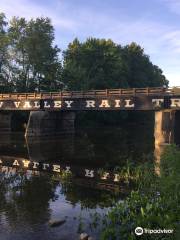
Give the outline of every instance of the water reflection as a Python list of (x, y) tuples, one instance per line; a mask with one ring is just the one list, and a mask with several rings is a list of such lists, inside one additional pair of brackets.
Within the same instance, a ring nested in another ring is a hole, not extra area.
[(0, 141), (0, 155), (22, 157), (27, 158), (33, 161), (49, 162), (54, 161), (64, 162), (74, 164), (81, 166), (113, 167), (117, 165), (123, 165), (127, 159), (139, 162), (147, 161), (147, 159), (152, 157), (154, 149), (154, 141), (153, 130), (147, 130), (146, 126), (141, 126), (137, 128), (133, 126), (129, 126), (129, 130), (120, 128), (108, 129), (98, 129), (82, 131), (77, 132), (76, 135), (63, 136), (56, 138), (33, 139), (26, 142), (22, 135), (1, 136)]
[[(153, 133), (139, 134), (145, 132), (145, 127), (141, 125), (141, 129), (135, 130), (134, 126), (128, 133), (125, 129), (115, 128), (117, 129), (90, 130), (82, 131), (70, 136), (65, 136), (55, 139), (37, 139), (32, 141), (26, 142), (21, 134), (17, 135), (1, 136), (0, 141), (0, 235), (0, 239), (4, 240), (45, 239), (51, 240), (66, 239), (78, 239), (78, 231), (85, 231), (98, 239), (99, 233), (99, 227), (91, 230), (90, 225), (92, 223), (94, 213), (104, 214), (113, 203), (126, 196), (126, 191), (120, 192), (119, 184), (112, 181), (114, 178), (103, 180), (97, 177), (97, 173), (98, 169), (105, 169), (109, 171), (110, 175), (116, 165), (123, 166), (127, 159), (133, 159), (134, 162), (141, 162), (151, 160), (153, 151)], [(76, 174), (72, 181), (64, 181), (58, 178), (58, 171), (52, 171), (54, 165), (60, 165), (64, 170), (69, 165), (72, 171)], [(53, 218), (62, 219), (66, 219), (66, 223), (59, 227), (51, 229), (48, 225), (48, 221)], [(93, 170), (95, 178), (85, 177), (85, 169)], [(23, 161), (29, 161), (28, 169), (22, 165)], [(49, 164), (49, 168), (43, 170), (43, 164)], [(33, 168), (34, 162), (38, 163), (39, 168)], [(13, 165), (15, 160), (19, 164)]]
[[(83, 227), (88, 231), (88, 223), (90, 223), (90, 214), (97, 210), (100, 213), (104, 212), (106, 208), (111, 206), (113, 201), (117, 201), (120, 197), (108, 192), (80, 186), (73, 182), (61, 182), (54, 179), (53, 175), (47, 174), (41, 174), (37, 176), (36, 174), (29, 174), (20, 170), (21, 171), (8, 172), (8, 171), (0, 173), (0, 222), (2, 229), (0, 233), (0, 239), (24, 239), (26, 233), (28, 235), (26, 239), (37, 239), (41, 232), (41, 239), (60, 239), (54, 236), (54, 231), (60, 236), (64, 235), (64, 239), (77, 239), (80, 221), (82, 221), (87, 225)], [(61, 219), (66, 219), (65, 225), (53, 231), (47, 224), (50, 219), (55, 217)], [(72, 232), (71, 223), (75, 226)], [(93, 234), (98, 235), (94, 230)]]

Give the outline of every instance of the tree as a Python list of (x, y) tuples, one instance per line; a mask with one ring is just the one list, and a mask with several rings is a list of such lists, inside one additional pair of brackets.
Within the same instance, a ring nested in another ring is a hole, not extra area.
[(54, 43), (54, 29), (49, 18), (38, 18), (28, 21), (24, 18), (13, 17), (8, 25), (4, 14), (0, 14), (0, 81), (1, 91), (17, 91), (21, 92), (40, 91), (53, 91), (58, 89), (62, 89), (65, 85), (67, 89), (74, 90), (104, 89), (111, 88), (146, 87), (167, 86), (168, 82), (163, 74), (161, 69), (157, 66), (152, 64), (148, 56), (144, 53), (144, 49), (135, 43), (132, 43), (123, 47), (110, 40), (92, 38), (88, 38), (85, 42), (81, 42), (76, 38), (63, 53), (63, 68), (59, 57), (60, 49)]
[(0, 92), (5, 92), (9, 90), (10, 88), (9, 80), (8, 67), (8, 61), (9, 57), (8, 53), (9, 39), (7, 34), (6, 29), (7, 24), (5, 15), (2, 13), (0, 13)]
[(54, 37), (54, 29), (49, 18), (42, 18), (32, 19), (28, 22), (23, 18), (19, 18), (15, 17), (11, 20), (8, 32), (11, 43), (11, 47), (10, 50), (12, 58), (11, 59), (12, 81), (14, 84), (16, 91), (24, 92), (31, 91), (52, 91), (58, 88), (62, 87), (61, 76), (61, 63), (59, 59), (59, 55), (60, 49), (56, 46), (53, 45)]
[[(123, 46), (116, 44), (111, 40), (91, 38), (87, 39), (85, 42), (81, 42), (76, 38), (73, 42), (69, 44), (68, 49), (63, 52), (63, 72), (62, 76), (64, 84), (68, 87), (66, 89), (75, 90), (104, 89), (113, 88), (123, 88), (146, 87), (157, 87), (166, 85), (167, 87), (168, 82), (163, 74), (161, 69), (152, 64), (148, 56), (144, 53), (144, 49), (135, 43), (131, 43), (130, 45)], [(79, 121), (86, 123), (88, 119), (96, 119), (96, 123), (105, 124), (118, 124), (129, 115), (129, 119), (138, 119), (139, 117), (136, 113), (132, 113), (132, 117), (130, 113), (119, 111), (121, 112), (114, 112), (108, 113), (104, 112), (84, 113), (79, 117)], [(150, 116), (145, 113), (143, 117), (149, 118)]]
[(61, 83), (61, 65), (58, 54), (59, 54), (60, 50), (57, 46), (53, 46), (54, 36), (54, 29), (49, 18), (38, 18), (35, 20), (32, 19), (28, 24), (26, 33), (27, 35), (26, 43), (27, 43), (26, 49), (29, 57), (29, 62), (32, 67), (32, 79), (34, 82), (36, 87), (39, 91), (44, 90), (48, 91), (49, 90), (53, 91), (60, 87)]
[(131, 44), (123, 47), (114, 43), (112, 40), (89, 38), (84, 43), (80, 43), (78, 39), (69, 44), (68, 49), (64, 51), (63, 78), (65, 84), (67, 84), (68, 88), (72, 90), (102, 89), (109, 88), (145, 87), (167, 86), (168, 82), (163, 74), (161, 69), (151, 63), (148, 56), (146, 55), (141, 47), (135, 43), (131, 43)]
[(120, 51), (121, 46), (117, 46), (110, 40), (89, 38), (86, 42), (80, 43), (76, 38), (70, 45), (69, 43), (68, 50), (64, 51), (63, 78), (64, 83), (67, 84), (68, 88), (74, 90), (102, 89), (109, 88), (128, 87), (127, 82), (125, 78), (126, 66), (124, 65)]
[(10, 25), (8, 30), (8, 34), (10, 41), (10, 48), (9, 50), (11, 58), (10, 57), (11, 75), (11, 81), (13, 84), (16, 91), (27, 91), (28, 89), (28, 79), (30, 71), (30, 65), (28, 61), (28, 55), (26, 49), (26, 32), (27, 22), (25, 18), (21, 18), (13, 17), (11, 21), (10, 20)]
[(149, 56), (144, 53), (144, 49), (140, 47), (140, 46), (133, 42), (131, 44), (127, 45), (122, 49), (123, 55), (123, 61), (127, 63), (128, 69), (128, 73), (127, 77), (128, 85), (131, 87), (154, 87), (167, 86), (168, 82), (165, 77), (162, 73), (162, 70), (157, 66), (152, 64), (152, 63), (149, 58)]

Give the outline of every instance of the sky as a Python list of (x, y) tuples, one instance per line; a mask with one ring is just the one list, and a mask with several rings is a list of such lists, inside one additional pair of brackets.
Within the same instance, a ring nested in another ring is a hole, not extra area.
[(117, 44), (125, 45), (135, 41), (143, 47), (146, 54), (150, 56), (150, 60), (161, 68), (165, 76), (170, 82), (170, 86), (180, 86), (180, 0), (88, 0), (5, 0), (0, 0), (0, 12), (4, 12), (8, 20), (13, 16), (26, 17), (24, 18), (29, 19), (43, 16), (51, 18), (55, 31), (55, 42), (63, 51), (76, 37), (82, 41), (89, 37), (112, 39)]

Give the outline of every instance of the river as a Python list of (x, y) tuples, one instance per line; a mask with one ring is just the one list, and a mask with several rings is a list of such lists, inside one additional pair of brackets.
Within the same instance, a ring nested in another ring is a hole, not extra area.
[[(114, 203), (124, 199), (128, 193), (128, 189), (118, 183), (114, 169), (119, 168), (123, 168), (128, 160), (135, 164), (147, 161), (152, 161), (154, 145), (153, 132), (147, 130), (146, 126), (143, 125), (138, 128), (133, 125), (128, 127), (128, 130), (123, 128), (98, 128), (80, 129), (74, 134), (54, 138), (50, 138), (25, 140), (23, 133), (14, 133), (10, 135), (0, 135), (0, 240), (37, 240), (41, 239), (46, 240), (73, 240), (78, 239), (79, 233), (86, 232), (97, 239), (99, 239), (101, 225), (99, 223), (99, 216), (103, 216)], [(57, 227), (49, 227), (49, 221), (53, 219), (64, 220), (63, 224)], [(59, 178), (59, 171), (69, 172), (70, 171), (72, 175), (70, 180)], [(102, 172), (109, 173), (102, 176)]]

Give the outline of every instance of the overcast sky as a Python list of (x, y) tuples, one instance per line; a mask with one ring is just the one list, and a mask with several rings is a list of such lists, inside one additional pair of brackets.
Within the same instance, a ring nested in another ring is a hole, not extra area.
[(13, 0), (0, 0), (0, 12), (4, 12), (9, 20), (13, 16), (25, 17), (28, 19), (40, 16), (46, 16), (50, 17), (55, 28), (56, 43), (61, 49), (65, 49), (69, 43), (77, 36), (80, 40), (85, 40), (87, 37), (110, 38), (114, 41), (123, 45), (134, 41), (141, 45), (145, 50), (145, 53), (149, 55), (152, 62), (160, 67), (170, 82), (170, 85), (180, 85), (180, 0), (95, 0)]

